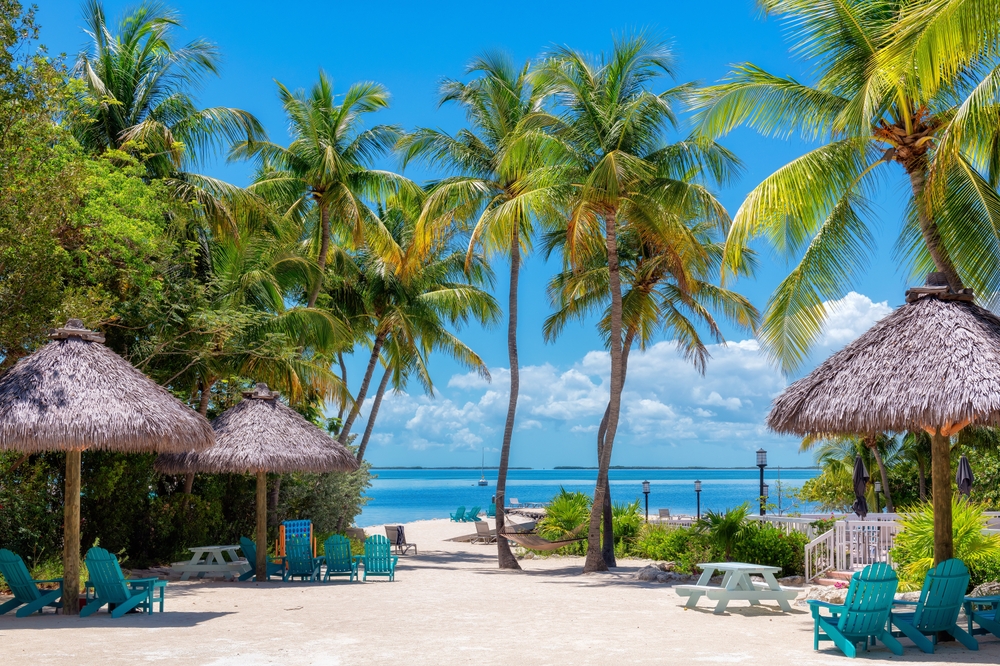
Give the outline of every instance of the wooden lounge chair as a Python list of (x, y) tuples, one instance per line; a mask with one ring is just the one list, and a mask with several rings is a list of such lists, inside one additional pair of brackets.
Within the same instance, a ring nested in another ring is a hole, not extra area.
[[(820, 640), (831, 640), (846, 655), (852, 658), (856, 657), (856, 644), (863, 642), (867, 651), (869, 638), (881, 640), (895, 655), (903, 655), (902, 645), (887, 630), (887, 624), (898, 582), (897, 573), (886, 563), (875, 563), (853, 575), (843, 605), (837, 605), (815, 600), (808, 600), (814, 621), (814, 650), (818, 650)], [(824, 616), (820, 609), (826, 609), (829, 614)]]
[[(915, 602), (896, 601), (891, 614), (891, 623), (904, 635), (909, 638), (925, 653), (934, 653), (937, 632), (946, 632), (970, 650), (978, 650), (978, 641), (958, 626), (957, 619), (964, 602), (970, 576), (968, 569), (962, 560), (950, 559), (927, 571), (919, 599)], [(913, 607), (913, 611), (901, 609), (906, 607)]]
[[(1000, 596), (992, 596), (990, 597), (965, 597), (965, 609), (968, 622), (968, 631), (970, 635), (991, 633), (1000, 639), (1000, 616), (998, 616), (998, 607), (1000, 607)], [(973, 622), (980, 626), (977, 630), (973, 628)]]
[[(244, 581), (256, 575), (256, 545), (253, 541), (246, 537), (240, 537), (240, 547), (251, 568), (249, 571), (245, 572), (239, 576), (239, 581)], [(276, 558), (268, 556), (267, 560), (266, 577), (269, 580), (272, 575), (283, 577), (285, 569), (285, 557)]]
[(471, 542), (476, 543), (488, 544), (497, 542), (495, 532), (491, 529), (486, 521), (478, 521), (475, 523), (477, 531), (476, 538)]
[(464, 518), (465, 522), (477, 522), (481, 520), (478, 515), (481, 509), (481, 506), (474, 506), (468, 511), (467, 511)]
[[(107, 604), (113, 618), (119, 618), (133, 609), (149, 614), (153, 613), (154, 604), (159, 604), (159, 611), (163, 613), (164, 595), (167, 582), (157, 578), (125, 579), (116, 557), (104, 549), (95, 547), (88, 550), (85, 558), (90, 578), (85, 585), (87, 592), (87, 603), (80, 611), (80, 617), (86, 617), (95, 613), (103, 606)], [(95, 590), (91, 597), (90, 589)]]
[[(0, 549), (0, 571), (13, 594), (14, 598), (0, 605), (0, 616), (16, 608), (16, 617), (25, 617), (35, 612), (41, 613), (44, 607), (53, 607), (57, 609), (62, 607), (63, 585), (63, 578), (43, 580), (32, 579), (28, 570), (21, 557), (7, 549)], [(59, 587), (55, 590), (41, 589), (37, 586), (44, 583), (58, 583)]]
[(454, 513), (450, 514), (451, 521), (456, 522), (463, 522), (465, 513), (465, 506), (459, 506)]
[(379, 535), (374, 535), (365, 540), (365, 553), (363, 559), (364, 574), (362, 580), (367, 580), (368, 575), (388, 577), (389, 581), (394, 581), (395, 568), (399, 557), (391, 555), (391, 544), (386, 537)]
[(405, 535), (405, 531), (403, 526), (392, 526), (386, 525), (385, 530), (386, 536), (395, 547), (396, 553), (400, 555), (404, 555), (408, 553), (411, 548), (415, 554), (417, 554), (417, 544), (407, 542)]
[(324, 555), (322, 559), (326, 565), (323, 581), (328, 582), (331, 576), (348, 576), (350, 581), (354, 581), (357, 577), (357, 562), (352, 556), (349, 540), (344, 536), (334, 534), (324, 542)]
[(311, 537), (306, 536), (297, 536), (286, 539), (285, 545), (286, 553), (286, 568), (283, 574), (283, 580), (287, 581), (291, 578), (298, 577), (303, 580), (317, 581), (320, 577), (320, 571), (323, 559), (313, 556)]

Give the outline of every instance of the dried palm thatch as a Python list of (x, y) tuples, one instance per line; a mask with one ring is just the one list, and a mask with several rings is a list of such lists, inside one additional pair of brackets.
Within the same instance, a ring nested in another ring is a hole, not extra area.
[(766, 420), (770, 428), (781, 433), (806, 434), (866, 434), (875, 432), (941, 429), (944, 435), (952, 434), (968, 424), (1000, 425), (1000, 317), (974, 304), (970, 293), (950, 294), (945, 287), (929, 286), (907, 291), (907, 303), (895, 310), (842, 350), (831, 356), (812, 372), (789, 386), (774, 402)]
[(311, 471), (315, 472), (350, 471), (358, 469), (357, 459), (346, 448), (279, 400), (277, 392), (270, 391), (266, 384), (257, 384), (255, 390), (245, 393), (242, 401), (212, 421), (217, 444), (202, 453), (163, 454), (158, 457), (156, 467), (159, 471), (172, 474), (192, 472), (227, 473), (278, 472)]
[(102, 344), (104, 336), (85, 329), (80, 320), (70, 320), (65, 327), (51, 334), (52, 341), (36, 352), (18, 361), (0, 380), (0, 449), (13, 449), (29, 452), (101, 449), (128, 452), (157, 452), (203, 450), (215, 442), (209, 422)]

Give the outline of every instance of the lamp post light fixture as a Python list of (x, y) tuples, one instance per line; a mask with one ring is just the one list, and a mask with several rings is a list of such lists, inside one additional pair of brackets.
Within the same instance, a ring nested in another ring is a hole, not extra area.
[(762, 448), (757, 450), (756, 455), (756, 463), (760, 471), (759, 492), (760, 502), (760, 515), (764, 516), (766, 512), (765, 502), (766, 494), (766, 487), (764, 481), (764, 469), (767, 465), (767, 452)]
[(694, 480), (694, 488), (696, 495), (697, 516), (697, 520), (700, 520), (700, 495), (702, 488), (701, 489), (702, 484), (700, 480)]
[(648, 524), (649, 507), (648, 504), (649, 504), (648, 499), (650, 491), (650, 483), (648, 480), (642, 482), (642, 491), (645, 497), (645, 519)]
[(876, 506), (876, 513), (881, 513), (881, 511), (879, 499), (879, 495), (882, 490), (882, 486), (881, 482), (877, 481), (874, 484), (874, 494)]

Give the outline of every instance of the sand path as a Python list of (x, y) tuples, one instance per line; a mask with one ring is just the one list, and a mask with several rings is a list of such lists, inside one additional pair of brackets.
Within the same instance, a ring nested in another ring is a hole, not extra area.
[[(84, 620), (50, 614), (28, 618), (0, 617), (0, 653), (4, 664), (117, 664), (154, 663), (250, 666), (261, 664), (574, 664), (609, 663), (652, 664), (742, 663), (774, 666), (848, 663), (834, 648), (812, 651), (812, 623), (806, 609), (784, 614), (774, 605), (753, 608), (735, 601), (725, 615), (714, 616), (709, 608), (685, 611), (680, 598), (666, 585), (634, 581), (630, 575), (645, 562), (631, 560), (612, 573), (581, 576), (582, 558), (553, 558), (522, 561), (525, 572), (496, 571), (494, 547), (443, 541), (470, 531), (470, 526), (440, 521), (420, 521), (406, 526), (408, 539), (420, 545), (420, 555), (401, 557), (395, 582), (280, 583), (170, 582), (165, 613), (112, 620), (105, 612)], [(880, 647), (860, 656), (859, 660), (955, 664), (1000, 664), (1000, 640), (980, 636), (980, 652), (969, 652), (956, 643), (942, 644), (935, 655), (924, 655), (910, 645), (901, 658)]]

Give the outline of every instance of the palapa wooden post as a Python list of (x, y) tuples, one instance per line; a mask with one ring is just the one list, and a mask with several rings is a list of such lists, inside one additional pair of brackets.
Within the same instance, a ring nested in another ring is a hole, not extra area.
[(266, 472), (258, 469), (256, 485), (256, 561), (255, 565), (257, 581), (267, 581), (267, 521)]
[(62, 600), (63, 604), (63, 613), (67, 615), (75, 615), (79, 613), (80, 542), (80, 514), (81, 468), (82, 451), (77, 448), (66, 452), (64, 511), (64, 529), (63, 578), (64, 592)]
[(944, 435), (941, 428), (937, 428), (932, 435), (932, 502), (934, 514), (934, 558), (936, 564), (952, 558), (954, 550), (953, 537), (953, 529), (951, 505), (951, 481), (950, 448), (949, 437)]

